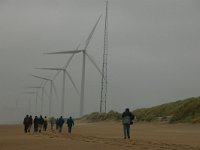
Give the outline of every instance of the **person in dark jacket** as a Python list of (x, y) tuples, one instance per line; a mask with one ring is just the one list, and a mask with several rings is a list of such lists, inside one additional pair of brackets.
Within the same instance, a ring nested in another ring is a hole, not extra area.
[(57, 118), (56, 121), (56, 130), (58, 130), (59, 126), (59, 118)]
[(59, 132), (62, 132), (62, 128), (64, 123), (64, 120), (62, 116), (58, 119), (58, 122)]
[(73, 125), (74, 127), (74, 122), (71, 116), (67, 119), (67, 123), (66, 121), (68, 128), (68, 133), (70, 133), (71, 135), (72, 127)]
[(41, 114), (40, 117), (38, 120), (39, 132), (43, 131), (42, 130), (43, 124), (44, 124), (44, 120)]
[(124, 113), (123, 111), (122, 117), (122, 121), (124, 133), (124, 139), (128, 138), (129, 140), (130, 138), (130, 126), (132, 123), (134, 119), (134, 115), (130, 112), (128, 108), (127, 107)]
[(38, 132), (38, 118), (39, 117), (35, 116), (34, 121), (34, 132)]
[(23, 121), (24, 127), (24, 131), (26, 134), (29, 126), (29, 116), (27, 114)]
[(29, 133), (32, 127), (33, 121), (31, 114), (29, 118), (29, 124), (28, 131)]

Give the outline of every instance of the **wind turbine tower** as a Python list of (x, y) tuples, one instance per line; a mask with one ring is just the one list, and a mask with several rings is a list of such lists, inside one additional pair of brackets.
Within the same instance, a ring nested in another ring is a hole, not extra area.
[(107, 16), (108, 8), (108, 0), (106, 3), (106, 10), (105, 21), (104, 36), (104, 44), (103, 59), (102, 72), (101, 87), (101, 93), (100, 108), (100, 112), (106, 112), (106, 108), (107, 92), (107, 64), (108, 48), (108, 14)]

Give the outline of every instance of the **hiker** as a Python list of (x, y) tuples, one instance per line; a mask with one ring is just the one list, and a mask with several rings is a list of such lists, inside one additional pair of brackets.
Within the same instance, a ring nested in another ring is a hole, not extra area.
[[(56, 122), (54, 117), (51, 117), (50, 120), (51, 128), (52, 132), (54, 130), (54, 126), (55, 122)], [(57, 129), (57, 124), (56, 127)]]
[(34, 132), (38, 132), (38, 117), (36, 115), (33, 122), (34, 122)]
[(67, 123), (66, 121), (68, 128), (68, 133), (70, 133), (71, 135), (72, 126), (74, 126), (74, 122), (71, 116), (67, 119)]
[(44, 122), (44, 120), (41, 114), (40, 117), (38, 120), (39, 132), (41, 132)]
[(24, 127), (24, 131), (26, 134), (29, 126), (29, 116), (27, 114), (23, 121)]
[(133, 124), (134, 116), (129, 110), (129, 108), (127, 108), (126, 107), (125, 112), (123, 112), (122, 116), (122, 120), (124, 135), (124, 139), (128, 138), (129, 140), (130, 138), (130, 125)]
[(31, 114), (29, 118), (29, 124), (28, 131), (29, 133), (32, 127), (33, 121)]
[(47, 116), (44, 117), (43, 130), (46, 131), (48, 123), (48, 121)]
[(62, 116), (58, 119), (58, 122), (59, 132), (62, 132), (62, 128), (64, 123), (64, 120)]

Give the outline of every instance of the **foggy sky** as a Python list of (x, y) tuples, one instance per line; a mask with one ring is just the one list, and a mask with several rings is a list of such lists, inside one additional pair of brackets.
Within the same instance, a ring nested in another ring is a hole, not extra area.
[[(108, 59), (108, 95), (107, 100), (108, 110), (115, 110), (121, 112), (128, 106), (131, 110), (143, 107), (149, 107), (185, 98), (199, 96), (200, 86), (200, 58), (199, 60), (200, 53), (199, 49), (200, 45), (200, 0), (109, 0), (108, 19), (109, 52)], [(32, 74), (47, 77), (51, 74), (55, 74), (55, 71), (47, 71), (33, 69), (39, 67), (63, 67), (71, 55), (45, 55), (42, 53), (55, 51), (74, 50), (80, 43), (80, 48), (84, 47), (85, 42), (97, 19), (101, 14), (102, 17), (93, 36), (87, 51), (95, 60), (100, 67), (102, 66), (104, 22), (105, 12), (105, 0), (4, 0), (0, 0), (0, 109), (0, 113), (1, 123), (14, 122), (22, 119), (28, 111), (28, 100), (31, 100), (32, 106), (31, 110), (34, 115), (35, 95), (29, 95), (19, 94), (25, 91), (34, 91), (34, 89), (26, 89), (25, 86), (39, 86), (42, 81), (29, 75)], [(85, 101), (84, 109), (85, 114), (99, 110), (101, 80), (101, 76), (93, 65), (86, 59), (86, 78)], [(69, 80), (66, 78), (65, 116), (77, 116), (79, 113), (79, 107), (80, 98), (75, 92)], [(70, 65), (67, 69), (80, 89), (82, 56), (78, 54), (73, 59)], [(62, 74), (60, 74), (54, 81), (59, 95), (59, 99), (53, 98), (53, 114), (59, 117), (62, 88)], [(45, 95), (45, 111), (47, 116), (48, 110), (48, 97)], [(47, 84), (44, 89), (49, 93), (49, 84)], [(40, 99), (38, 105), (38, 112), (40, 109)], [(16, 106), (17, 99), (19, 100)]]

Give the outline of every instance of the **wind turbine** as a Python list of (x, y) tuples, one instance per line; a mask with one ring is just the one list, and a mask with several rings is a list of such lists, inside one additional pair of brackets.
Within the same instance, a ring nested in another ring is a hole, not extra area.
[[(41, 114), (43, 114), (44, 98), (44, 87), (42, 86), (30, 86), (25, 88), (30, 88), (41, 89), (42, 91), (41, 104)], [(36, 108), (37, 108), (37, 102), (36, 104)], [(38, 96), (38, 92), (37, 90), (37, 94)], [(38, 110), (36, 110), (36, 111), (37, 111)]]
[[(37, 102), (37, 92), (24, 92), (24, 94), (36, 94), (36, 104)], [(31, 101), (29, 99), (29, 113), (31, 113)], [(35, 114), (37, 114), (37, 105), (35, 105)]]
[(83, 114), (84, 108), (84, 96), (85, 80), (85, 73), (86, 55), (88, 58), (96, 68), (99, 72), (102, 75), (101, 71), (95, 62), (92, 58), (87, 52), (87, 48), (89, 44), (95, 30), (100, 20), (101, 16), (100, 16), (94, 26), (91, 32), (86, 40), (84, 49), (77, 50), (73, 50), (67, 51), (58, 52), (44, 53), (47, 54), (74, 54), (81, 53), (83, 54), (82, 67), (82, 73), (81, 88), (80, 105), (80, 116), (84, 115)]
[(54, 90), (57, 96), (57, 93), (55, 87), (55, 86), (52, 79), (38, 76), (34, 75), (31, 75), (34, 77), (48, 81), (50, 81), (50, 92), (49, 105), (49, 118), (51, 115), (52, 101), (52, 91), (54, 87)]
[[(19, 98), (21, 97), (21, 94), (33, 94), (37, 94), (37, 92), (23, 92), (23, 93), (22, 92), (16, 101), (16, 105), (18, 105)], [(29, 113), (31, 113), (31, 102), (29, 98), (28, 110), (29, 108)], [(36, 98), (37, 100), (37, 95)], [(35, 111), (35, 113), (36, 113), (36, 112)]]
[(61, 116), (64, 116), (64, 109), (65, 103), (64, 105), (65, 97), (65, 76), (67, 73), (67, 75), (75, 89), (78, 94), (79, 95), (80, 95), (78, 89), (75, 84), (73, 80), (72, 79), (71, 75), (69, 74), (65, 68), (37, 68), (35, 69), (50, 70), (63, 71), (63, 87), (62, 96), (61, 111)]

